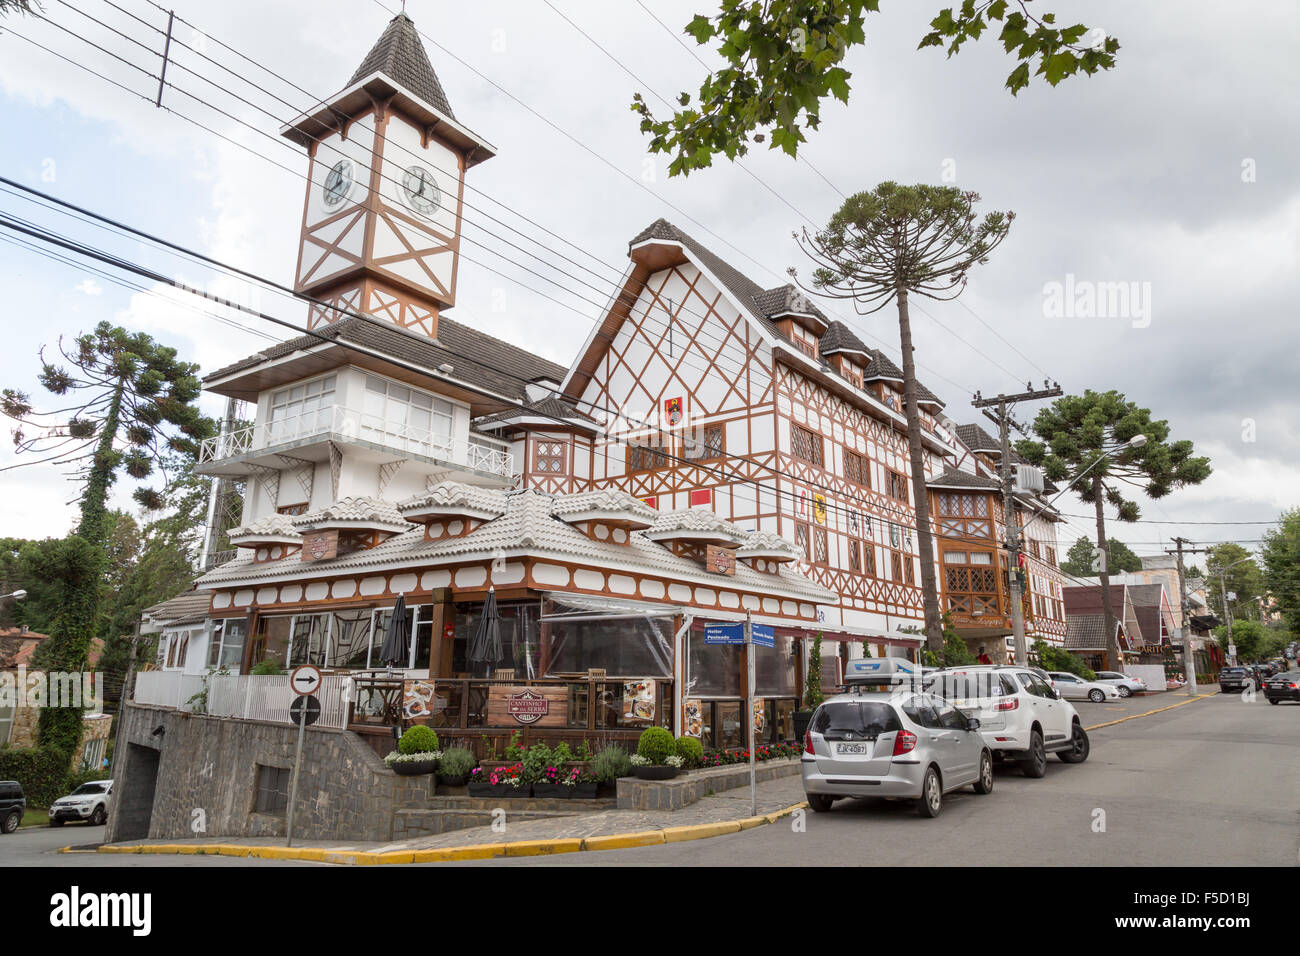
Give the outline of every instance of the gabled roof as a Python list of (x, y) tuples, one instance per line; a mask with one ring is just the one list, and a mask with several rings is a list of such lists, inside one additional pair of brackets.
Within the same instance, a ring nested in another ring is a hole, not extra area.
[(837, 320), (832, 320), (826, 332), (820, 338), (819, 344), (820, 352), (823, 356), (844, 352), (849, 353), (857, 353), (865, 356), (869, 363), (875, 361), (876, 353), (867, 347), (846, 324)]
[(508, 409), (501, 412), (480, 417), (474, 420), (474, 426), (479, 429), (492, 429), (514, 424), (532, 424), (540, 421), (539, 427), (550, 425), (561, 427), (568, 426), (594, 432), (599, 430), (600, 422), (577, 409), (574, 405), (555, 396), (548, 396), (519, 408)]
[(928, 488), (943, 489), (962, 489), (999, 491), (1002, 486), (998, 480), (948, 468), (937, 477), (927, 480), (926, 484)]
[(141, 614), (148, 622), (158, 626), (169, 626), (197, 623), (207, 618), (212, 594), (207, 591), (189, 590), (168, 600), (145, 609)]
[(382, 73), (422, 98), (429, 104), (453, 119), (454, 114), (439, 80), (429, 60), (413, 21), (403, 11), (393, 18), (347, 84), (349, 86), (375, 73)]
[(1001, 448), (999, 441), (988, 434), (979, 424), (961, 424), (956, 426), (957, 437), (972, 451), (1000, 455)]

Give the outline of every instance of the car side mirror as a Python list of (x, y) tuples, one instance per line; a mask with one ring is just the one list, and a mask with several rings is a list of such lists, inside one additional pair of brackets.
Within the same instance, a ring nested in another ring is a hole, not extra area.
[(967, 730), (972, 732), (977, 731), (980, 727), (980, 722), (978, 718), (971, 717), (967, 719)]
[(1054, 688), (1049, 688), (1052, 699), (1061, 700), (1061, 695), (1059, 690), (1053, 687)]

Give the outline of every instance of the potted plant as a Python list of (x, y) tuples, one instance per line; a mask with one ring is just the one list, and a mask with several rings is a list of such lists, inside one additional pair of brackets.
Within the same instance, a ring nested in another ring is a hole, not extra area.
[(523, 783), (523, 769), (521, 764), (515, 764), (510, 766), (488, 770), (482, 767), (475, 768), (470, 774), (468, 785), (469, 795), (474, 796), (507, 797), (523, 797), (528, 795), (530, 789)]
[(436, 733), (431, 729), (422, 725), (414, 725), (404, 732), (398, 742), (398, 750), (387, 755), (384, 759), (389, 768), (401, 775), (416, 775), (433, 773), (437, 768), (441, 753), (438, 749), (439, 742)]
[(599, 785), (596, 778), (590, 771), (574, 769), (569, 772), (568, 779), (560, 781), (572, 790), (571, 799), (593, 799), (597, 798)]
[(805, 677), (805, 685), (803, 701), (805, 709), (793, 712), (793, 728), (796, 741), (800, 741), (804, 738), (814, 712), (824, 699), (824, 694), (821, 687), (821, 650), (823, 635), (820, 630), (813, 639)]
[(682, 736), (675, 739), (675, 751), (677, 755), (683, 758), (685, 769), (694, 769), (700, 767), (703, 761), (704, 754), (702, 742), (696, 738), (688, 736)]
[(630, 758), (634, 773), (639, 779), (654, 780), (665, 780), (676, 776), (684, 762), (683, 758), (677, 755), (675, 741), (670, 732), (662, 727), (648, 727), (642, 733), (639, 739), (637, 753)]
[(449, 749), (443, 753), (438, 766), (438, 781), (447, 786), (465, 786), (470, 773), (476, 766), (476, 761), (473, 754), (469, 749), (461, 747)]
[(540, 780), (532, 784), (532, 795), (538, 798), (567, 799), (571, 794), (567, 781), (569, 775), (554, 765), (549, 765), (543, 769)]
[(531, 746), (524, 752), (521, 764), (522, 783), (529, 788), (541, 787), (546, 796), (555, 796), (547, 787), (555, 785), (553, 780), (548, 780), (546, 775), (548, 770), (558, 771), (551, 748), (540, 742)]
[(590, 773), (596, 781), (599, 789), (608, 793), (614, 789), (619, 778), (633, 775), (633, 770), (629, 755), (621, 746), (607, 745), (593, 756), (590, 766)]

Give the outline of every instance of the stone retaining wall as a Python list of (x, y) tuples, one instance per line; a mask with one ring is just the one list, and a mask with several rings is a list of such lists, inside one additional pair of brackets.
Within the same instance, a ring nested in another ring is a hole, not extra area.
[[(750, 785), (749, 765), (743, 764), (693, 771), (666, 781), (641, 780), (634, 777), (619, 779), (617, 787), (617, 808), (633, 810), (678, 810), (714, 793)], [(797, 758), (760, 762), (755, 769), (755, 781), (761, 782), (799, 774), (801, 761)]]

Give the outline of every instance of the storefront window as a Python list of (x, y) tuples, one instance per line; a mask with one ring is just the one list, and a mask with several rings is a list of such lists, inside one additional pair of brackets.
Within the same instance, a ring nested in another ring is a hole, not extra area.
[[(498, 606), (503, 658), (490, 668), (494, 676), (501, 676), (502, 671), (513, 671), (512, 677), (531, 678), (541, 676), (539, 658), (541, 641), (538, 602), (528, 602), (520, 604), (503, 604)], [(471, 664), (468, 660), (469, 647), (478, 629), (482, 611), (482, 604), (456, 605), (453, 656), (453, 672), (477, 677), (487, 676), (489, 665), (479, 662)]]
[(790, 637), (776, 636), (774, 648), (755, 647), (756, 659), (755, 663), (757, 694), (761, 696), (795, 696), (796, 688), (794, 639)]
[(250, 668), (266, 660), (270, 660), (283, 667), (287, 663), (293, 615), (281, 615), (279, 616), (263, 616), (258, 619), (256, 633), (249, 659)]
[(225, 667), (236, 673), (241, 666), (246, 638), (248, 633), (246, 618), (228, 618), (215, 623), (209, 651), (208, 666), (212, 668)]
[[(359, 669), (367, 667), (372, 641), (372, 611), (368, 609), (355, 609), (334, 613), (328, 651), (325, 666), (343, 669)], [(382, 641), (383, 631), (373, 635)], [(410, 612), (408, 608), (408, 631), (409, 636)], [(378, 655), (377, 648), (374, 657)]]
[(293, 619), (289, 666), (294, 667), (305, 664), (310, 664), (320, 667), (325, 666), (325, 653), (328, 642), (329, 614), (305, 614), (298, 615)]
[(737, 645), (705, 645), (702, 626), (691, 632), (688, 644), (688, 666), (686, 696), (695, 697), (729, 696), (736, 697), (741, 696), (741, 647)]
[(561, 615), (569, 609), (557, 603), (547, 622), (549, 626), (549, 655), (546, 676), (582, 675), (590, 668), (603, 668), (609, 676), (632, 677), (668, 677), (671, 673), (671, 618), (635, 616), (580, 620), (563, 620)]

